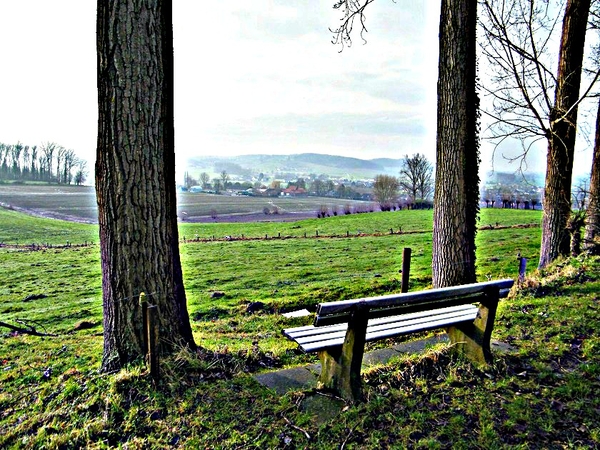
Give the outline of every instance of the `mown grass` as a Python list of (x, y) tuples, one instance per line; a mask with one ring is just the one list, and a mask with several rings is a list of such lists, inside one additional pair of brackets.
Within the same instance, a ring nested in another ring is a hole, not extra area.
[[(431, 242), (430, 217), (426, 212), (413, 212), (424, 216), (419, 226), (425, 233), (368, 235), (345, 237), (192, 242), (181, 245), (185, 281), (195, 339), (204, 349), (196, 355), (182, 349), (177, 356), (162, 361), (162, 379), (155, 387), (142, 364), (134, 364), (117, 374), (98, 374), (102, 343), (101, 324), (100, 276), (97, 246), (29, 251), (11, 248), (0, 249), (0, 320), (13, 323), (27, 318), (26, 324), (61, 336), (45, 338), (0, 331), (0, 448), (101, 448), (125, 446), (132, 448), (340, 448), (475, 448), (586, 448), (600, 445), (598, 388), (600, 383), (598, 292), (600, 261), (592, 258), (570, 259), (528, 279), (520, 291), (500, 305), (494, 337), (514, 345), (514, 352), (496, 355), (496, 365), (484, 373), (450, 356), (443, 346), (365, 372), (367, 402), (348, 406), (331, 420), (319, 421), (304, 408), (315, 392), (293, 392), (279, 398), (249, 376), (266, 368), (302, 364), (315, 359), (301, 354), (279, 334), (281, 329), (310, 319), (284, 319), (275, 312), (317, 304), (321, 300), (355, 297), (398, 290), (401, 248), (413, 248), (411, 290), (430, 285)], [(539, 243), (539, 228), (502, 228), (527, 223), (518, 211), (494, 212), (488, 223), (495, 227), (478, 233), (478, 278), (516, 276), (518, 252), (536, 262)], [(255, 314), (245, 312), (248, 302), (263, 301), (265, 309)], [(388, 220), (393, 213), (362, 215), (375, 222)], [(37, 219), (28, 219), (22, 226), (42, 227)], [(342, 216), (328, 222), (341, 227)], [(211, 298), (214, 291), (225, 293), (221, 299)], [(323, 227), (323, 235), (336, 235)], [(388, 226), (373, 224), (371, 230)]]

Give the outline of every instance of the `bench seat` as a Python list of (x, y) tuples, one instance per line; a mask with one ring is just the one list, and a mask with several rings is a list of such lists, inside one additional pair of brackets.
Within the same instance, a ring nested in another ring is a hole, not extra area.
[[(365, 341), (369, 342), (394, 337), (421, 331), (426, 331), (463, 323), (473, 322), (478, 312), (478, 307), (471, 304), (466, 305), (459, 305), (445, 308), (374, 319), (368, 321)], [(317, 352), (329, 348), (343, 345), (349, 323), (343, 323), (335, 325), (316, 327), (312, 325), (282, 330), (284, 335), (297, 343), (304, 352)]]

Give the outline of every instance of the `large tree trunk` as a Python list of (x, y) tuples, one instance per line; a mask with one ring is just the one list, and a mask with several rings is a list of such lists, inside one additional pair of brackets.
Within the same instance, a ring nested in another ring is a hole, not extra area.
[(478, 135), (479, 100), (476, 91), (476, 30), (477, 0), (442, 0), (440, 26), (440, 46), (438, 92), (437, 145), (434, 210), (433, 245), (433, 284), (436, 288), (476, 281), (475, 268), (475, 239), (479, 194), (478, 183), (479, 150)]
[(584, 249), (588, 250), (599, 251), (598, 245), (595, 241), (600, 237), (600, 102), (599, 102), (596, 121), (596, 129), (594, 150), (593, 154), (590, 184), (589, 201), (587, 209), (586, 221), (584, 239)]
[(138, 302), (139, 294), (144, 291), (149, 297), (149, 302), (158, 306), (160, 342), (160, 351), (171, 351), (177, 345), (194, 346), (187, 308), (179, 255), (177, 226), (173, 113), (173, 59), (172, 6), (170, 0), (123, 0), (115, 1), (99, 0), (97, 4), (97, 39), (99, 115), (96, 172), (96, 189), (99, 215), (104, 317), (104, 351), (102, 365), (103, 370), (117, 369), (143, 355), (143, 333), (141, 309)]
[(571, 210), (571, 189), (573, 162), (577, 123), (577, 103), (579, 94), (587, 22), (590, 5), (590, 0), (568, 0), (564, 16), (559, 58), (555, 104), (550, 113), (550, 132), (547, 159), (547, 170), (543, 203), (542, 236), (539, 267), (544, 266), (559, 256), (568, 256), (570, 248), (570, 234), (567, 226)]

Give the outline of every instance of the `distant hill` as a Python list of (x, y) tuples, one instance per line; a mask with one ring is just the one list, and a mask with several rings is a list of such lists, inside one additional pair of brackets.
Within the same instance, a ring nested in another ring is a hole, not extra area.
[(311, 153), (287, 155), (270, 155), (262, 154), (244, 155), (232, 157), (193, 157), (188, 159), (186, 169), (194, 176), (201, 172), (217, 174), (225, 170), (228, 174), (241, 176), (256, 175), (263, 173), (284, 175), (289, 174), (300, 176), (312, 174), (323, 174), (333, 177), (342, 177), (352, 179), (374, 178), (378, 174), (398, 175), (402, 159), (379, 158), (375, 159), (366, 159)]

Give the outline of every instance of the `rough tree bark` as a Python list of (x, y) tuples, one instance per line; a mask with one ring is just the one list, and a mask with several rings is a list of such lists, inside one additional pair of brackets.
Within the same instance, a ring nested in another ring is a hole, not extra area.
[(479, 154), (478, 133), (479, 101), (476, 91), (476, 52), (477, 0), (442, 0), (440, 24), (440, 46), (438, 90), (437, 145), (434, 208), (433, 250), (433, 284), (436, 288), (476, 281), (475, 268), (475, 240), (479, 193)]
[(99, 111), (96, 174), (96, 188), (99, 216), (104, 318), (104, 347), (102, 370), (115, 370), (143, 355), (143, 335), (141, 310), (137, 300), (141, 291), (159, 308), (160, 350), (167, 353), (179, 345), (194, 346), (187, 308), (179, 255), (176, 207), (173, 111), (173, 56), (172, 5), (170, 0), (97, 0), (97, 74)]
[(590, 183), (589, 201), (587, 210), (584, 239), (584, 249), (598, 251), (598, 245), (595, 241), (600, 237), (600, 103), (599, 101), (596, 121), (595, 142), (594, 147)]
[(539, 265), (540, 269), (559, 256), (568, 256), (570, 249), (570, 234), (567, 226), (571, 210), (571, 189), (574, 152), (577, 124), (577, 104), (579, 96), (585, 39), (590, 4), (590, 0), (568, 0), (564, 14), (554, 106), (550, 112), (550, 132), (548, 149), (546, 178), (543, 203), (542, 236)]

